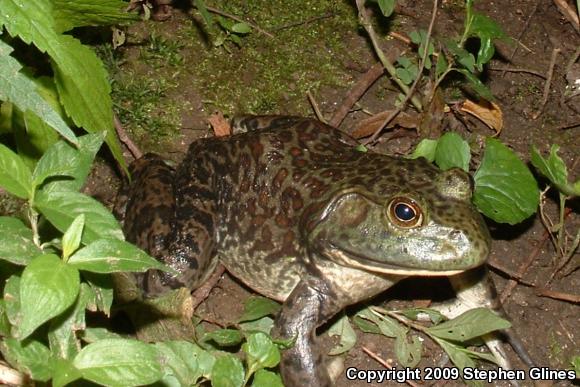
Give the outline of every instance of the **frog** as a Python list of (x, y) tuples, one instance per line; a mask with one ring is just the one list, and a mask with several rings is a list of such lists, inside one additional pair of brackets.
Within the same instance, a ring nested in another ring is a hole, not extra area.
[[(457, 167), (442, 171), (423, 158), (414, 159), (390, 156), (361, 149), (357, 141), (347, 134), (316, 119), (291, 116), (242, 116), (232, 119), (235, 135), (198, 139), (191, 144), (183, 161), (173, 167), (157, 154), (148, 154), (131, 164), (132, 181), (124, 188), (120, 205), (126, 238), (175, 270), (178, 275), (152, 270), (138, 278), (146, 297), (158, 296), (172, 289), (184, 287), (194, 290), (207, 279), (220, 261), (231, 275), (255, 292), (283, 303), (272, 332), (273, 337), (293, 341), (293, 345), (281, 353), (280, 372), (285, 386), (331, 386), (334, 381), (315, 331), (348, 306), (370, 299), (410, 276), (457, 276), (482, 268), (490, 254), (491, 238), (483, 218), (472, 203), (473, 182), (468, 173)], [(480, 303), (493, 304), (488, 298)]]

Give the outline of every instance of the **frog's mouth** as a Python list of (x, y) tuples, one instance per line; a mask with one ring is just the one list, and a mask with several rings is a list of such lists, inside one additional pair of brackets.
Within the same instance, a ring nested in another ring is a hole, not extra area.
[(327, 241), (322, 247), (321, 251), (324, 256), (329, 257), (332, 261), (345, 266), (362, 269), (370, 272), (408, 276), (449, 276), (458, 274), (470, 269), (471, 267), (452, 270), (423, 269), (399, 265), (395, 265), (373, 260), (342, 247), (338, 247), (331, 242)]

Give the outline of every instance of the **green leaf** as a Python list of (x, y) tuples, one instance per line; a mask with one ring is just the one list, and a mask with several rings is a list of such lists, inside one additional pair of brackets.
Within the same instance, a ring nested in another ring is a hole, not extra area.
[(79, 274), (76, 269), (65, 264), (56, 255), (48, 254), (33, 259), (23, 272), (20, 285), (20, 297), (22, 320), (19, 326), (18, 337), (23, 339), (30, 335), (35, 329), (45, 322), (61, 313), (73, 304), (79, 292), (80, 286)]
[(419, 314), (424, 314), (428, 315), (431, 320), (434, 324), (438, 324), (441, 322), (446, 320), (447, 318), (437, 310), (426, 308), (411, 308), (400, 311), (404, 316), (413, 320), (417, 320)]
[(239, 34), (247, 34), (251, 32), (251, 28), (247, 23), (243, 22), (239, 22), (232, 25), (230, 29), (233, 32)]
[(57, 32), (64, 32), (76, 27), (87, 26), (117, 25), (124, 24), (139, 20), (139, 15), (136, 13), (128, 13), (124, 10), (128, 7), (126, 2), (119, 0), (84, 0), (80, 1), (60, 0), (52, 0), (54, 5), (53, 13), (55, 21), (55, 28)]
[(396, 2), (396, 0), (378, 0), (378, 4), (382, 14), (386, 17), (387, 17), (391, 16), (394, 10)]
[(43, 252), (34, 244), (32, 230), (24, 225), (19, 219), (11, 217), (0, 217), (0, 259), (19, 265), (26, 265), (36, 256)]
[(468, 311), (453, 319), (432, 327), (426, 328), (427, 332), (442, 339), (464, 342), (474, 338), (479, 337), (493, 331), (511, 327), (511, 323), (501, 318), (486, 308), (477, 308)]
[(407, 340), (406, 336), (398, 336), (395, 341), (394, 350), (398, 360), (404, 367), (408, 367), (412, 368), (417, 366), (421, 359), (422, 347), (422, 343), (417, 336), (411, 336), (411, 343)]
[(53, 361), (49, 349), (41, 343), (37, 341), (30, 340), (25, 343), (20, 342), (13, 338), (4, 338), (0, 343), (0, 350), (6, 361), (16, 369), (29, 375), (35, 380), (46, 382), (51, 378), (53, 369)]
[(467, 69), (469, 73), (475, 72), (475, 59), (473, 55), (462, 47), (458, 45), (455, 41), (450, 40), (445, 42), (445, 46), (451, 53), (455, 58), (456, 61)]
[(113, 301), (113, 281), (110, 275), (87, 272), (83, 272), (83, 278), (88, 282), (95, 296), (94, 305), (87, 306), (94, 311), (100, 311), (109, 317), (110, 313), (110, 309)]
[(437, 58), (435, 73), (436, 77), (439, 78), (448, 68), (448, 64), (447, 60), (445, 56), (442, 52), (440, 52)]
[(235, 329), (218, 329), (211, 332), (205, 333), (202, 338), (202, 341), (209, 341), (211, 340), (215, 342), (220, 346), (233, 346), (237, 345), (241, 343), (243, 339), (243, 335), (239, 330)]
[(460, 168), (467, 172), (469, 169), (469, 163), (471, 156), (469, 145), (467, 143), (460, 135), (454, 132), (448, 132), (439, 138), (435, 153), (435, 163), (443, 170), (447, 170), (456, 167)]
[(0, 186), (10, 193), (23, 199), (29, 199), (32, 195), (32, 176), (30, 170), (18, 155), (2, 144), (0, 144)]
[(81, 350), (72, 363), (81, 373), (84, 378), (96, 383), (112, 386), (130, 386), (150, 384), (159, 380), (163, 375), (159, 359), (159, 353), (154, 346), (139, 341), (126, 339), (107, 339), (90, 344)]
[(414, 159), (421, 157), (423, 157), (430, 162), (433, 162), (435, 159), (435, 155), (437, 147), (438, 140), (426, 139), (422, 139), (419, 143), (409, 158)]
[(161, 356), (161, 360), (165, 373), (172, 376), (178, 381), (180, 386), (195, 385), (201, 377), (209, 378), (213, 365), (215, 361), (215, 357), (195, 344), (185, 341), (167, 341), (169, 342), (156, 343), (155, 345)]
[(105, 132), (84, 135), (78, 138), (78, 149), (63, 141), (61, 146), (56, 146), (61, 155), (61, 160), (67, 160), (71, 165), (72, 173), (65, 179), (53, 179), (45, 183), (42, 188), (43, 192), (64, 191), (79, 191), (84, 184), (89, 173), (95, 156), (102, 144)]
[(476, 366), (475, 362), (473, 361), (461, 347), (445, 340), (439, 339), (435, 337), (434, 339), (443, 349), (448, 355), (453, 364), (461, 370), (467, 367), (470, 368), (475, 368)]
[(253, 379), (252, 387), (284, 387), (280, 376), (272, 371), (261, 369), (256, 372)]
[(363, 318), (358, 315), (354, 315), (353, 321), (358, 328), (362, 331), (366, 333), (381, 334), (381, 332), (377, 325), (372, 322), (367, 320)]
[(114, 332), (109, 331), (105, 328), (90, 328), (90, 327), (83, 330), (81, 336), (82, 340), (87, 343), (93, 343), (101, 340), (112, 339), (122, 339), (122, 336)]
[(240, 329), (246, 332), (257, 331), (263, 332), (269, 335), (274, 325), (274, 320), (271, 318), (266, 316), (256, 320), (240, 323), (239, 322)]
[(37, 193), (34, 205), (54, 226), (62, 232), (66, 231), (79, 214), (85, 214), (86, 220), (82, 240), (85, 245), (99, 239), (124, 239), (123, 234), (117, 221), (111, 213), (100, 203), (92, 197), (76, 192), (45, 192), (42, 190)]
[[(18, 61), (9, 55), (14, 50), (9, 45), (0, 40), (0, 100), (11, 102), (23, 112), (31, 111), (54, 129), (65, 138), (72, 143), (76, 143), (76, 138), (73, 132), (62, 118), (38, 92), (37, 87), (33, 81), (19, 71), (23, 68)], [(6, 17), (10, 17), (14, 15), (15, 10), (14, 9), (15, 4), (10, 0), (0, 0), (0, 7), (3, 11), (0, 17), (0, 25), (5, 24)], [(30, 24), (25, 19), (24, 24)]]
[(68, 264), (82, 270), (98, 273), (108, 273), (125, 271), (134, 272), (143, 272), (149, 269), (157, 269), (169, 272), (173, 270), (150, 256), (142, 250), (130, 243), (117, 239), (99, 239), (78, 251), (68, 259)]
[(392, 318), (385, 316), (379, 314), (370, 310), (369, 308), (366, 308), (356, 314), (359, 317), (373, 322), (379, 329), (381, 334), (388, 337), (395, 338), (399, 336), (407, 334), (407, 329), (404, 328)]
[(559, 146), (555, 144), (551, 146), (550, 153), (547, 159), (544, 159), (541, 155), (538, 149), (534, 146), (532, 146), (531, 153), (531, 162), (534, 167), (555, 186), (561, 192), (569, 196), (580, 196), (580, 189), (576, 189), (572, 184), (568, 183), (568, 173), (567, 168), (563, 160), (558, 155)]
[(491, 38), (482, 38), (480, 41), (480, 47), (478, 52), (476, 64), (479, 71), (483, 71), (483, 65), (487, 63), (493, 57), (495, 50), (493, 43)]
[(3, 299), (5, 304), (6, 315), (10, 323), (13, 327), (13, 331), (17, 330), (17, 328), (20, 324), (22, 319), (21, 313), (20, 300), (20, 283), (21, 279), (20, 276), (12, 275), (6, 281), (4, 287)]
[(54, 367), (52, 381), (52, 387), (62, 387), (71, 383), (82, 377), (80, 373), (73, 365), (71, 360), (59, 358), (54, 359)]
[(78, 157), (78, 151), (70, 152), (66, 152), (66, 149), (71, 147), (63, 141), (60, 141), (50, 146), (38, 162), (32, 176), (34, 185), (38, 186), (43, 183), (46, 178), (53, 176), (74, 176), (75, 171), (79, 162)]
[(263, 297), (257, 296), (253, 296), (248, 298), (244, 306), (244, 311), (242, 315), (238, 320), (238, 322), (251, 321), (256, 320), (263, 317), (268, 315), (272, 316), (279, 312), (281, 308), (280, 304), (270, 299)]
[(106, 141), (116, 160), (126, 169), (125, 162), (122, 156), (120, 145), (114, 133), (113, 124), (112, 102), (110, 96), (110, 85), (107, 79), (107, 74), (102, 63), (91, 49), (83, 45), (76, 39), (69, 35), (57, 35), (55, 20), (51, 17), (53, 10), (52, 3), (48, 0), (39, 0), (32, 2), (24, 0), (0, 0), (0, 8), (4, 10), (0, 15), (0, 22), (12, 36), (18, 35), (25, 43), (33, 43), (40, 51), (48, 53), (52, 60), (52, 64), (55, 80), (63, 106), (76, 125), (81, 126), (90, 132), (97, 132), (108, 131)]
[(85, 329), (85, 309), (91, 293), (90, 287), (85, 283), (81, 283), (79, 294), (73, 307), (66, 310), (66, 312), (51, 320), (48, 336), (51, 352), (58, 358), (71, 359), (75, 357), (80, 349), (80, 342), (76, 335), (76, 331), (81, 331)]
[(247, 342), (242, 345), (242, 349), (246, 354), (246, 359), (248, 366), (248, 375), (252, 374), (260, 369), (276, 367), (280, 361), (280, 352), (277, 346), (274, 344), (269, 336), (261, 332), (251, 334), (247, 339)]
[(474, 91), (480, 96), (490, 101), (492, 101), (495, 99), (489, 88), (484, 85), (474, 74), (465, 69), (459, 69), (455, 71), (457, 71), (464, 75), (470, 83)]
[(5, 301), (2, 299), (0, 299), (0, 336), (9, 336), (11, 335), (10, 322), (8, 318), (6, 308)]
[(211, 27), (213, 23), (211, 14), (208, 11), (204, 0), (194, 0), (194, 4), (197, 9), (200, 13), (205, 24), (209, 27)]
[(244, 377), (245, 375), (243, 366), (240, 360), (235, 356), (226, 353), (225, 355), (218, 357), (215, 362), (212, 370), (211, 381), (211, 385), (214, 387), (241, 387), (244, 383)]
[(349, 321), (348, 316), (344, 315), (338, 320), (329, 328), (328, 333), (331, 336), (339, 336), (340, 340), (338, 345), (330, 350), (329, 353), (331, 355), (338, 355), (347, 352), (355, 346), (357, 338), (356, 334), (351, 325)]
[(64, 234), (62, 240), (62, 251), (63, 259), (66, 261), (74, 251), (76, 251), (80, 245), (81, 237), (83, 231), (85, 220), (84, 214), (79, 214), (75, 219), (71, 225)]
[(499, 39), (507, 37), (502, 29), (499, 25), (495, 20), (484, 15), (479, 13), (473, 13), (473, 16), (468, 33), (469, 36), (477, 36), (481, 38)]
[(474, 177), (475, 182), (474, 203), (483, 214), (497, 222), (502, 223), (517, 224), (535, 213), (539, 202), (539, 192), (536, 181), (526, 165), (508, 148), (497, 139), (489, 138), (486, 141), (486, 147), (482, 162)]

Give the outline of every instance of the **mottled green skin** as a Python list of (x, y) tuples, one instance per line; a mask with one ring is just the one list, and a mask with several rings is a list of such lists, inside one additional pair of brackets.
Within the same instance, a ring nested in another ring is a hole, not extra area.
[[(149, 294), (158, 294), (169, 288), (184, 286), (193, 288), (206, 278), (219, 259), (234, 276), (261, 294), (285, 302), (273, 333), (283, 337), (297, 337), (296, 345), (284, 353), (280, 368), (286, 385), (330, 385), (331, 381), (314, 342), (315, 329), (346, 306), (374, 296), (409, 275), (449, 275), (482, 265), (489, 254), (490, 237), (483, 220), (471, 205), (471, 187), (468, 175), (459, 170), (441, 171), (422, 159), (412, 160), (356, 151), (353, 139), (338, 130), (311, 119), (292, 117), (245, 117), (233, 123), (249, 131), (228, 137), (202, 139), (192, 144), (184, 161), (174, 171), (155, 155), (149, 155), (133, 164), (133, 184), (126, 189), (127, 206), (124, 227), (127, 237), (179, 271), (179, 277), (168, 277), (153, 271), (144, 277), (144, 287)], [(423, 223), (417, 227), (405, 228), (395, 223), (386, 208), (393, 197), (410, 198), (422, 209)]]

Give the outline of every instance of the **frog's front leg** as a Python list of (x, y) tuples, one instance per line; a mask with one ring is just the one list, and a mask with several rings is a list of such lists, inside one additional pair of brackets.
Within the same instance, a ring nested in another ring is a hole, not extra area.
[(344, 307), (337, 303), (335, 295), (327, 283), (319, 278), (310, 277), (300, 281), (285, 302), (275, 324), (273, 336), (285, 339), (295, 339), (293, 347), (283, 351), (280, 367), (283, 381), (286, 386), (331, 386), (332, 382), (325, 363), (325, 356), (318, 348), (316, 344), (316, 329)]

